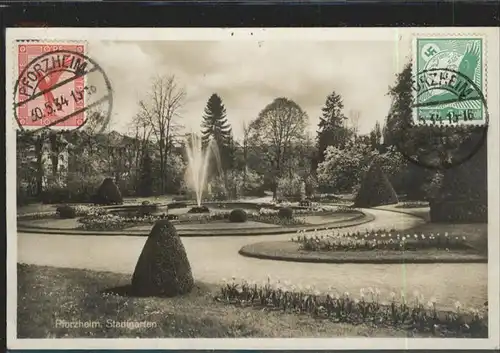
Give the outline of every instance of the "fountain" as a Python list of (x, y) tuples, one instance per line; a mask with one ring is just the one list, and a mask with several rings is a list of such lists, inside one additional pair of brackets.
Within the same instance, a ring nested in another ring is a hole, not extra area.
[(191, 133), (189, 140), (186, 145), (186, 150), (188, 162), (187, 175), (188, 186), (195, 192), (197, 206), (192, 208), (189, 212), (192, 213), (204, 213), (209, 212), (207, 207), (201, 205), (204, 190), (207, 185), (207, 174), (211, 156), (215, 157), (219, 173), (221, 169), (220, 157), (217, 145), (214, 139), (209, 140), (208, 144), (204, 150), (202, 141), (196, 134)]

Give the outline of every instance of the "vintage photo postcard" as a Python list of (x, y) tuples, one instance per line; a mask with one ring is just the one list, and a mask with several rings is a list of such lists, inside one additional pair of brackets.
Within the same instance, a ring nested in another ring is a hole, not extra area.
[(312, 29), (8, 28), (6, 34), (6, 136), (7, 164), (8, 348), (22, 348), (319, 349), (358, 348), (398, 349), (437, 348), (494, 348), (499, 346), (499, 28), (429, 28), (320, 28)]

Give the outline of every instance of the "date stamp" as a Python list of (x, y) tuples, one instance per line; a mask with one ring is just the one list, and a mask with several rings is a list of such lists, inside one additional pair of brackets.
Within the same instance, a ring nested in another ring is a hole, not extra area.
[(66, 44), (21, 42), (16, 45), (18, 78), (15, 84), (14, 93), (14, 115), (20, 129), (28, 129), (33, 132), (48, 128), (59, 129), (77, 129), (83, 127), (91, 116), (101, 118), (100, 125), (104, 127), (109, 121), (112, 108), (112, 91), (110, 81), (100, 66), (93, 60), (86, 55), (86, 44), (82, 42)]
[(458, 125), (487, 125), (487, 114), (484, 94), (485, 88), (485, 77), (484, 52), (485, 44), (482, 37), (455, 37), (443, 38), (439, 37), (425, 38), (417, 37), (414, 44), (413, 73), (414, 86), (413, 115), (413, 122), (417, 124)]

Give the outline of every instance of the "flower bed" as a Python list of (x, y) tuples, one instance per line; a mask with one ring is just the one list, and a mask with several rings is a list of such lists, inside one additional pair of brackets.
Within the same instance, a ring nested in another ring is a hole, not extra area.
[(306, 223), (304, 219), (298, 217), (286, 218), (282, 218), (277, 215), (267, 214), (251, 214), (248, 219), (258, 222), (271, 224), (283, 226), (291, 226), (302, 225)]
[(359, 213), (360, 211), (355, 208), (345, 205), (331, 205), (325, 204), (313, 203), (309, 206), (298, 206), (294, 204), (287, 202), (282, 202), (280, 203), (271, 203), (268, 205), (261, 205), (259, 212), (275, 212), (281, 208), (286, 208), (284, 207), (292, 208), (295, 214), (308, 215), (334, 214), (337, 213)]
[(313, 292), (311, 288), (303, 290), (287, 283), (273, 283), (269, 280), (264, 284), (249, 283), (245, 281), (238, 283), (234, 279), (230, 282), (226, 282), (220, 289), (220, 294), (216, 296), (216, 300), (229, 304), (276, 310), (301, 314), (309, 314), (319, 318), (327, 319), (337, 322), (356, 324), (370, 324), (378, 326), (389, 326), (424, 332), (430, 332), (436, 335), (471, 337), (488, 337), (487, 314), (487, 308), (463, 308), (459, 302), (455, 302), (455, 311), (439, 311), (435, 299), (431, 299), (426, 303), (423, 296), (415, 292), (413, 300), (408, 301), (403, 292), (398, 299), (395, 293), (391, 293), (391, 301), (385, 302), (380, 300), (380, 291), (371, 289), (360, 291), (360, 298), (354, 298), (347, 292), (341, 295), (332, 291), (328, 293)]
[(450, 237), (448, 233), (440, 234), (402, 234), (391, 231), (368, 231), (364, 233), (335, 233), (331, 230), (317, 231), (312, 235), (299, 235), (291, 240), (300, 244), (300, 250), (313, 251), (356, 251), (383, 250), (412, 251), (422, 249), (459, 250), (465, 250), (470, 249), (466, 236), (458, 237)]
[[(86, 230), (119, 230), (145, 224), (153, 224), (157, 221), (168, 217), (168, 214), (157, 215), (131, 216), (122, 216), (104, 211), (103, 213), (89, 215), (78, 220), (81, 225), (79, 228)], [(172, 223), (186, 223), (201, 224), (216, 221), (224, 220), (228, 218), (229, 214), (225, 213), (214, 213), (210, 214), (199, 214), (179, 215), (175, 215), (175, 219), (171, 218)]]

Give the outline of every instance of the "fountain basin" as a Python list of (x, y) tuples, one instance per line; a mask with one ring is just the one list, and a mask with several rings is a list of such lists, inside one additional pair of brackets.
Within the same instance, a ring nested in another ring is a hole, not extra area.
[(209, 213), (210, 211), (208, 207), (204, 205), (200, 205), (202, 206), (195, 206), (191, 208), (188, 212), (189, 213)]
[(143, 205), (129, 205), (111, 206), (106, 209), (111, 213), (117, 214), (121, 216), (130, 217), (143, 217), (149, 215), (160, 215), (164, 214), (168, 212), (168, 204), (147, 204)]

